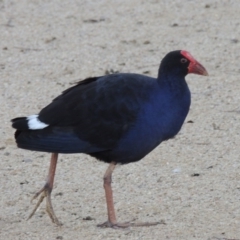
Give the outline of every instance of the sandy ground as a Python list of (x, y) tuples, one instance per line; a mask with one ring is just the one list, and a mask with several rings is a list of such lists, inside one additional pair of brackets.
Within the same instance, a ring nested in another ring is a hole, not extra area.
[[(0, 239), (113, 239), (142, 239), (196, 239), (215, 240), (240, 239), (240, 163), (239, 159), (240, 127), (240, 83), (239, 79), (240, 65), (240, 34), (239, 1), (209, 0), (201, 1), (179, 0), (121, 1), (99, 0), (42, 1), (32, 0), (0, 0), (0, 107), (0, 157)], [(156, 76), (160, 60), (168, 51), (183, 49), (190, 51), (209, 71), (209, 78), (190, 74), (187, 78), (192, 94), (192, 103), (190, 112), (180, 134), (174, 139), (162, 144), (140, 162), (118, 167), (113, 176), (114, 199), (119, 221), (135, 219), (141, 221), (161, 221), (165, 223), (154, 227), (130, 228), (123, 230), (103, 229), (97, 228), (96, 224), (106, 221), (106, 210), (102, 179), (107, 165), (85, 155), (60, 155), (53, 195), (53, 202), (56, 214), (63, 223), (63, 227), (56, 227), (45, 212), (44, 203), (31, 220), (25, 221), (35, 204), (29, 202), (34, 193), (41, 188), (44, 183), (49, 164), (50, 154), (26, 151), (16, 148), (13, 136), (14, 132), (9, 121), (14, 117), (35, 114), (74, 81), (91, 76), (97, 76), (113, 71), (142, 73), (147, 75)], [(88, 216), (93, 220), (85, 220)]]

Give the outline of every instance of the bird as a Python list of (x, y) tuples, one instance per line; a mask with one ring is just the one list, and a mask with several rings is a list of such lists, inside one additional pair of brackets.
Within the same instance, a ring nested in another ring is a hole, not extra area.
[(185, 79), (186, 75), (191, 73), (208, 76), (207, 70), (187, 50), (177, 50), (167, 53), (160, 63), (157, 78), (135, 73), (117, 73), (96, 77), (90, 77), (77, 83), (73, 86), (64, 91), (38, 113), (25, 117), (18, 117), (11, 120), (15, 133), (16, 146), (22, 149), (51, 153), (50, 166), (46, 182), (42, 188), (34, 195), (32, 200), (40, 198), (28, 219), (32, 217), (42, 202), (46, 197), (46, 210), (54, 224), (62, 225), (54, 213), (51, 197), (54, 181), (55, 172), (58, 158), (58, 154), (82, 153), (87, 154), (101, 161), (109, 164), (103, 178), (107, 210), (107, 221), (96, 226), (100, 227), (121, 228), (132, 226), (149, 226), (158, 224), (158, 222), (152, 223), (147, 223), (118, 222), (115, 213), (112, 186), (112, 174), (116, 165), (126, 164), (138, 161), (152, 151), (162, 142), (173, 138), (180, 130), (189, 111), (191, 100), (191, 94)]

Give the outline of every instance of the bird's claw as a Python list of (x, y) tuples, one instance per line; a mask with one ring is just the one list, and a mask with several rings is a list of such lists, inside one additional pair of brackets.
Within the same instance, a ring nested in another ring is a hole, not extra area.
[(97, 227), (106, 228), (112, 228), (116, 229), (121, 228), (127, 228), (129, 227), (131, 223), (112, 223), (108, 221), (105, 222), (101, 224), (98, 224)]
[(45, 185), (40, 191), (35, 194), (31, 200), (31, 204), (33, 201), (33, 200), (37, 199), (40, 194), (40, 197), (36, 205), (31, 213), (27, 219), (28, 220), (33, 216), (38, 208), (42, 202), (45, 197), (46, 199), (46, 211), (51, 219), (53, 223), (54, 223), (59, 226), (63, 225), (62, 224), (58, 219), (55, 214), (52, 206), (51, 199), (51, 191), (49, 191), (48, 187)]
[(116, 223), (112, 223), (108, 221), (105, 222), (101, 224), (98, 224), (97, 227), (106, 228), (112, 228), (117, 229), (121, 228), (136, 227), (141, 227), (145, 226), (145, 227), (158, 225), (159, 224), (163, 224), (163, 222), (162, 221), (158, 222), (137, 222), (135, 223), (131, 221), (132, 222)]

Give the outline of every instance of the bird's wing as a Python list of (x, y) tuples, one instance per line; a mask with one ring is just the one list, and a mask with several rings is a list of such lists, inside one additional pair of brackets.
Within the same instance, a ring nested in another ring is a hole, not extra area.
[(76, 135), (81, 139), (94, 145), (106, 149), (112, 148), (124, 134), (129, 130), (136, 120), (139, 111), (145, 100), (149, 97), (147, 89), (150, 81), (146, 81), (146, 79), (139, 75), (131, 74), (114, 74), (107, 76), (87, 79), (81, 82), (77, 85), (65, 91), (50, 104), (39, 112), (39, 120), (51, 127), (71, 127)]

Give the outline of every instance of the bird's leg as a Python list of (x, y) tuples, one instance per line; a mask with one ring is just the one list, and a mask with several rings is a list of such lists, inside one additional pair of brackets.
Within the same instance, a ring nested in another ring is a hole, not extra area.
[(113, 199), (113, 194), (111, 186), (112, 178), (112, 173), (116, 165), (116, 163), (115, 162), (111, 162), (105, 173), (103, 180), (104, 180), (104, 184), (103, 185), (105, 190), (105, 194), (107, 206), (108, 217), (108, 221), (102, 224), (97, 225), (100, 227), (111, 227), (115, 225), (117, 223), (116, 218), (114, 206)]
[(29, 216), (27, 220), (31, 218), (33, 216), (45, 197), (46, 197), (46, 210), (52, 221), (54, 223), (58, 225), (62, 225), (60, 221), (57, 218), (54, 212), (51, 201), (51, 194), (53, 187), (55, 173), (58, 157), (58, 153), (52, 153), (51, 159), (48, 176), (47, 175), (47, 180), (43, 188), (35, 194), (31, 201), (32, 201), (38, 197), (40, 194), (40, 197), (35, 207)]
[(105, 190), (105, 194), (107, 206), (108, 217), (108, 221), (102, 224), (97, 225), (97, 226), (102, 227), (112, 227), (116, 225), (117, 224), (115, 212), (113, 200), (113, 194), (111, 186), (112, 178), (112, 173), (116, 165), (116, 163), (112, 161), (106, 171), (103, 179), (104, 183), (103, 185)]
[(161, 222), (155, 222), (149, 223), (151, 222), (134, 223), (130, 222), (120, 223), (117, 222), (115, 212), (113, 200), (113, 193), (111, 185), (112, 179), (112, 173), (115, 168), (116, 164), (115, 162), (111, 162), (105, 173), (104, 178), (103, 177), (104, 182), (103, 187), (104, 185), (106, 199), (108, 216), (108, 221), (107, 221), (102, 224), (99, 224), (96, 226), (101, 227), (121, 228), (126, 228), (132, 226), (136, 227), (147, 226), (151, 226), (159, 224), (161, 224)]

